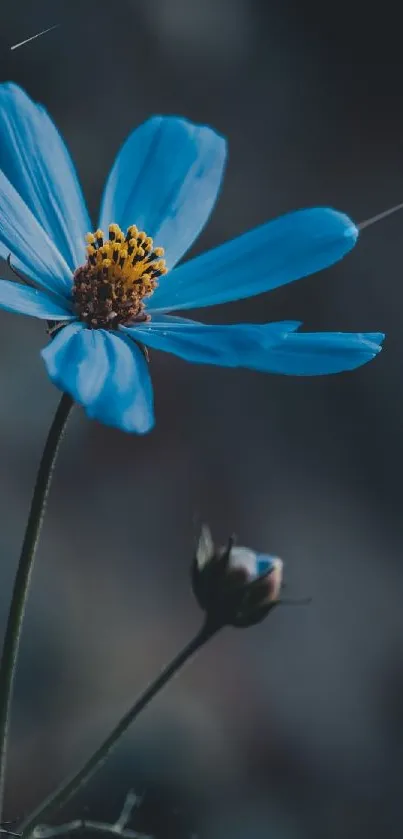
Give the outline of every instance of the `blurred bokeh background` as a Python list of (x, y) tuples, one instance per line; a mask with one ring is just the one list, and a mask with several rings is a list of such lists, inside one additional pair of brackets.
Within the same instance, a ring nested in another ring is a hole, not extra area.
[[(161, 839), (186, 839), (195, 833), (208, 839), (355, 839), (403, 835), (403, 563), (402, 550), (403, 458), (402, 213), (367, 230), (349, 258), (327, 271), (252, 300), (195, 313), (209, 321), (300, 319), (311, 329), (387, 331), (386, 350), (371, 364), (354, 373), (325, 378), (301, 379), (190, 365), (153, 351), (151, 365), (156, 397), (157, 426), (149, 436), (133, 438), (91, 422), (77, 408), (61, 452), (33, 580), (16, 689), (6, 816), (20, 817), (89, 754), (146, 683), (199, 625), (200, 615), (190, 593), (188, 572), (199, 521), (209, 521), (219, 541), (235, 530), (243, 543), (280, 555), (285, 561), (289, 596), (313, 595), (310, 608), (276, 610), (268, 621), (244, 633), (227, 630), (155, 701), (111, 760), (63, 815), (113, 819), (130, 787), (146, 797), (132, 825)], [(191, 252), (195, 254), (283, 212), (308, 205), (332, 205), (360, 221), (403, 200), (403, 66), (400, 13), (396, 3), (386, 0), (380, 5), (262, 0), (64, 0), (17, 0), (0, 8), (0, 77), (16, 81), (51, 111), (73, 153), (94, 220), (104, 178), (126, 133), (152, 113), (176, 113), (213, 125), (230, 139), (230, 155), (224, 187), (212, 219)], [(38, 351), (46, 340), (42, 323), (0, 313), (0, 619), (3, 627), (38, 460), (59, 395), (47, 379)], [(10, 46), (57, 22), (60, 28), (13, 52)]]

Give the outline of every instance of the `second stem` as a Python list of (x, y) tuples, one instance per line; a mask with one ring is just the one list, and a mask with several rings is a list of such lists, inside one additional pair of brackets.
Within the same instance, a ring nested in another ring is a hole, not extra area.
[(23, 823), (20, 828), (23, 838), (31, 836), (35, 827), (39, 824), (52, 812), (64, 804), (82, 787), (86, 784), (91, 777), (103, 764), (112, 750), (119, 742), (131, 724), (140, 713), (159, 692), (197, 651), (222, 628), (222, 625), (215, 622), (210, 622), (207, 617), (206, 622), (194, 637), (172, 660), (160, 673), (123, 717), (105, 740), (78, 772), (65, 782), (45, 799), (38, 807)]

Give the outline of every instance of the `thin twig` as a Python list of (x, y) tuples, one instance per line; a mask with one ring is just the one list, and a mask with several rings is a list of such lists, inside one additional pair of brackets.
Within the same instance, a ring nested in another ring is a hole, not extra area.
[(84, 819), (77, 819), (55, 827), (43, 825), (36, 827), (32, 834), (33, 839), (51, 839), (73, 833), (78, 833), (93, 832), (105, 836), (122, 837), (122, 839), (152, 839), (152, 837), (137, 832), (128, 828), (121, 830), (116, 829), (114, 824)]
[(33, 839), (50, 839), (72, 833), (76, 833), (93, 832), (101, 835), (119, 837), (123, 839), (152, 839), (152, 837), (146, 835), (127, 828), (134, 807), (139, 805), (141, 799), (131, 790), (127, 795), (123, 805), (122, 810), (116, 822), (111, 824), (104, 822), (96, 821), (85, 819), (77, 819), (55, 827), (44, 825), (39, 825), (34, 828), (32, 835)]
[(121, 832), (127, 825), (129, 821), (132, 814), (134, 808), (139, 805), (141, 799), (133, 792), (135, 791), (130, 790), (126, 797), (121, 813), (114, 825), (115, 831)]

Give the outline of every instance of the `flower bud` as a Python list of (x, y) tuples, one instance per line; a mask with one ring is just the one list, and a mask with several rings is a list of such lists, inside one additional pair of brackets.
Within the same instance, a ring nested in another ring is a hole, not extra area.
[(246, 627), (259, 622), (264, 619), (270, 610), (278, 603), (282, 584), (283, 564), (280, 558), (258, 553), (248, 548), (234, 545), (234, 540), (230, 539), (226, 547), (215, 547), (209, 528), (203, 525), (192, 569), (192, 583), (195, 596), (200, 606), (213, 621), (238, 627)]

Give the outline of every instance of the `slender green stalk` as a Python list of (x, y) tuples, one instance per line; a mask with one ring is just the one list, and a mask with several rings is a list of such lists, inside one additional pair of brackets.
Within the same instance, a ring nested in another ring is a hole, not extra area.
[(194, 637), (172, 660), (149, 685), (100, 746), (78, 772), (65, 781), (39, 805), (20, 827), (23, 839), (30, 836), (37, 825), (41, 823), (54, 811), (62, 806), (81, 788), (85, 785), (92, 776), (104, 763), (111, 752), (117, 745), (132, 723), (149, 703), (178, 672), (183, 666), (207, 641), (211, 639), (222, 626), (207, 620), (200, 630)]
[(53, 472), (59, 447), (73, 403), (70, 396), (63, 393), (46, 441), (38, 471), (18, 567), (16, 575), (3, 645), (0, 667), (0, 825), (2, 817), (5, 782), (8, 734), (12, 696), (23, 620), (33, 565), (42, 525)]

